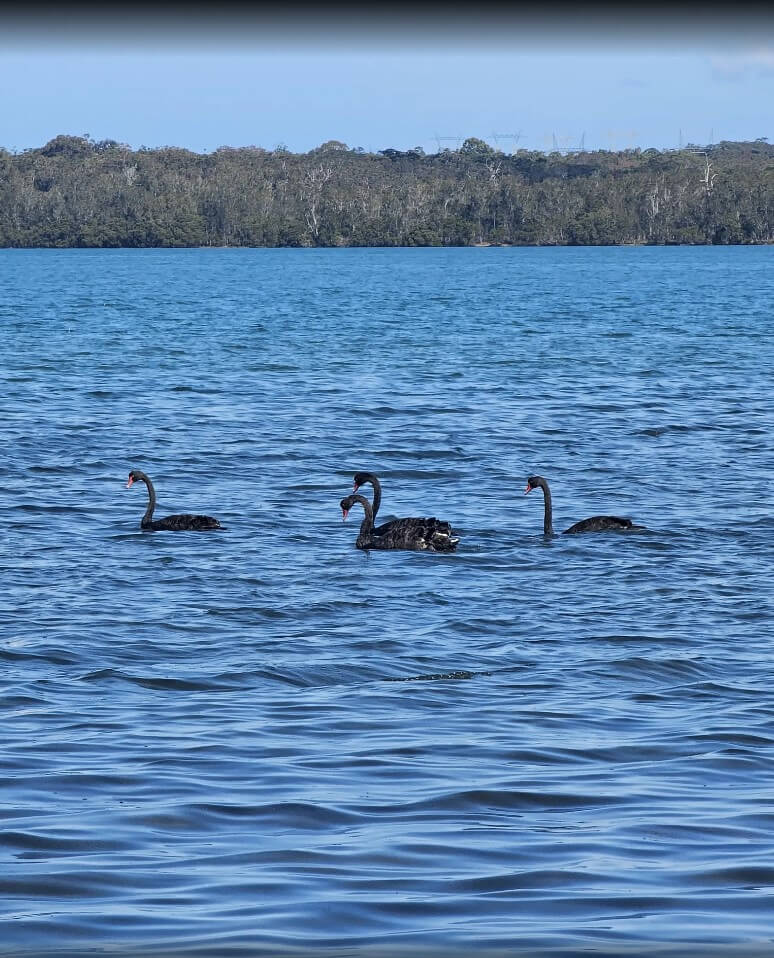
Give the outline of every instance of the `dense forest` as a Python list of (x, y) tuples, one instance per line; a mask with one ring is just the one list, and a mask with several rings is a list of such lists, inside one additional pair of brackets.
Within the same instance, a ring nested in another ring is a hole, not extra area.
[(479, 139), (469, 138), (459, 148), (426, 155), (422, 149), (369, 152), (332, 140), (305, 154), (256, 147), (222, 148), (204, 155), (173, 147), (132, 149), (115, 141), (61, 135), (41, 147), (14, 153), (0, 148), (0, 247), (378, 246), (474, 245), (744, 244), (774, 242), (774, 147), (763, 140), (666, 151), (640, 150), (545, 153), (522, 150), (506, 155)]

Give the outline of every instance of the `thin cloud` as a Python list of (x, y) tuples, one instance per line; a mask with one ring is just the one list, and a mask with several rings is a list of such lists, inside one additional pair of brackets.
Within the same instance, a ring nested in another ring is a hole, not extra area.
[(636, 76), (628, 75), (621, 78), (621, 86), (635, 89), (644, 88), (652, 86), (652, 82), (641, 76)]
[(753, 76), (774, 76), (774, 48), (760, 48), (751, 50), (728, 54), (718, 54), (710, 56), (709, 61), (713, 75), (716, 79), (734, 82), (743, 80)]

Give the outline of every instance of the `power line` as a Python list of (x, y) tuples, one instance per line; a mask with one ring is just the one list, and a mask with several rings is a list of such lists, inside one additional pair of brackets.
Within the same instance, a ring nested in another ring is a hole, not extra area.
[(438, 152), (441, 153), (441, 142), (455, 142), (457, 146), (458, 151), (464, 138), (463, 136), (441, 136), (436, 134), (434, 138), (436, 139), (438, 146)]
[(522, 132), (520, 130), (516, 133), (498, 133), (494, 132), (491, 134), (497, 147), (499, 148), (499, 141), (501, 140), (509, 139), (513, 140), (513, 148), (515, 148), (522, 136)]

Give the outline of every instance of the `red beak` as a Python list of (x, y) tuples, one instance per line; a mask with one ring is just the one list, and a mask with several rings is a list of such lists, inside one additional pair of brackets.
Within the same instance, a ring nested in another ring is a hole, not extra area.
[(359, 485), (356, 481), (353, 486), (353, 492), (355, 492), (359, 489)]
[(133, 477), (130, 476), (127, 483), (126, 488), (130, 488), (132, 485), (134, 481)]
[(342, 521), (346, 521), (348, 514), (349, 510), (343, 509), (342, 510)]
[(525, 494), (527, 494), (531, 491), (533, 487), (528, 484), (526, 487), (525, 492)]

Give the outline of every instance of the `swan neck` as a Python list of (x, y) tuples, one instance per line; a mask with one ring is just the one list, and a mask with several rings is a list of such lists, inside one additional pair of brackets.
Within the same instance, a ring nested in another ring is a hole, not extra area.
[(375, 520), (379, 510), (381, 502), (381, 485), (379, 479), (375, 476), (371, 476), (371, 480), (374, 492), (373, 499), (372, 522)]
[(149, 498), (148, 505), (145, 513), (141, 522), (142, 525), (146, 525), (151, 523), (153, 514), (156, 504), (156, 496), (154, 487), (149, 477), (145, 476), (143, 480), (146, 484)]
[(364, 496), (355, 494), (350, 499), (351, 502), (359, 502), (362, 506), (364, 510), (364, 517), (361, 523), (359, 533), (355, 544), (357, 548), (363, 549), (367, 549), (371, 546), (373, 523), (373, 513), (371, 508), (371, 504)]
[(360, 533), (362, 535), (370, 533), (371, 529), (373, 528), (374, 512), (372, 509), (371, 504), (365, 497), (362, 497), (362, 503), (364, 510), (364, 517), (361, 524)]
[(550, 489), (547, 482), (544, 479), (541, 485), (544, 496), (544, 534), (549, 535), (553, 534), (552, 519), (552, 501)]
[(351, 497), (352, 502), (359, 502), (362, 506), (364, 510), (364, 517), (361, 524), (357, 542), (359, 543), (366, 541), (371, 538), (371, 532), (373, 528), (373, 512), (370, 503), (366, 497), (358, 494)]

